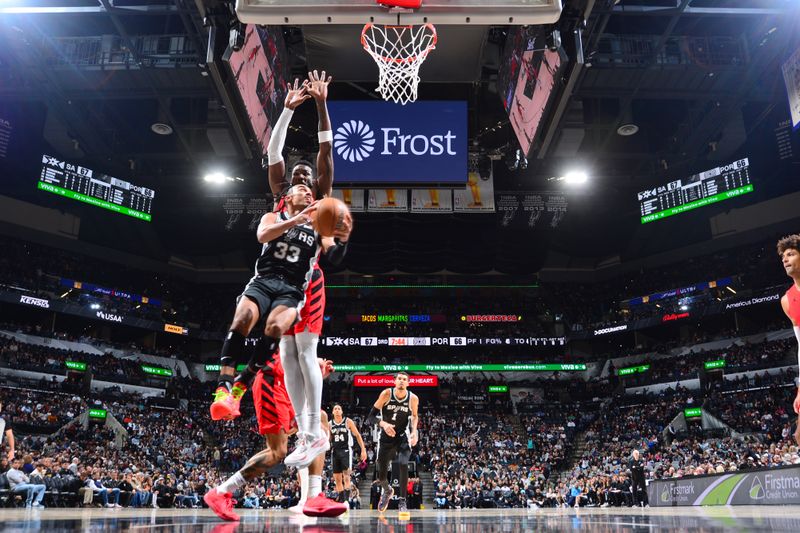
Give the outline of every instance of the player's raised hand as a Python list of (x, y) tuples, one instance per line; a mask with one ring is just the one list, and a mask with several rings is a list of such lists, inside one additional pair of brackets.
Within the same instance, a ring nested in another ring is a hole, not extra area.
[(317, 70), (315, 70), (308, 73), (308, 78), (304, 83), (308, 93), (317, 101), (323, 101), (327, 99), (328, 91), (328, 86), (332, 80), (332, 76), (326, 76), (326, 71), (323, 70), (320, 74)]
[(298, 214), (295, 218), (297, 220), (296, 224), (313, 223), (314, 218), (316, 214), (318, 207), (318, 201), (314, 201), (314, 202), (307, 206), (303, 211)]
[(392, 424), (387, 423), (389, 422), (382, 421), (380, 425), (389, 437), (395, 437), (396, 435), (395, 426)]
[(285, 107), (291, 110), (295, 110), (298, 106), (311, 97), (311, 96), (307, 91), (307, 87), (305, 81), (301, 86), (299, 79), (295, 79), (293, 87), (290, 83), (288, 92), (284, 103)]
[(353, 224), (352, 217), (348, 212), (343, 218), (341, 222), (336, 225), (334, 232), (333, 237), (337, 239), (341, 242), (345, 242), (349, 240), (350, 235), (352, 231)]

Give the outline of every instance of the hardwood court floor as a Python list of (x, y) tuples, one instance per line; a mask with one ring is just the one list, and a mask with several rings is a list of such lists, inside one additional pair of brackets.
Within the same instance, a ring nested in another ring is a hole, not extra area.
[(242, 521), (237, 523), (222, 523), (210, 510), (136, 509), (47, 509), (42, 510), (0, 509), (0, 532), (114, 532), (118, 531), (166, 533), (179, 532), (191, 533), (276, 532), (308, 533), (341, 532), (421, 533), (428, 532), (477, 533), (510, 533), (536, 531), (631, 532), (646, 532), (659, 530), (711, 532), (734, 531), (800, 531), (800, 506), (748, 506), (732, 507), (676, 508), (540, 509), (536, 510), (498, 509), (453, 511), (425, 510), (411, 511), (409, 520), (401, 520), (396, 512), (388, 512), (382, 516), (373, 511), (352, 511), (336, 519), (317, 519), (294, 515), (286, 511), (241, 511)]

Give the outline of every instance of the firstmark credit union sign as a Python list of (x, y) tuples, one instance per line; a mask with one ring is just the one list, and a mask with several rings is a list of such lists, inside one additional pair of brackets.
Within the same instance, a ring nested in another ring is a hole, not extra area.
[(722, 475), (690, 477), (666, 480), (657, 480), (650, 483), (648, 490), (651, 506), (695, 506), (718, 505), (775, 505), (800, 504), (800, 467), (791, 467), (731, 473)]

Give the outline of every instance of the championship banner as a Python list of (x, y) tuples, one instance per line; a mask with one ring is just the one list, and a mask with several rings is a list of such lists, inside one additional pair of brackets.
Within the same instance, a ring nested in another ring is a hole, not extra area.
[[(492, 171), (482, 177), (477, 169), (469, 169), (467, 184), (463, 189), (453, 189), (453, 203), (455, 212), (469, 213), (484, 212), (495, 212), (495, 202)], [(469, 166), (472, 167), (472, 161)]]
[(356, 213), (366, 212), (364, 200), (364, 189), (333, 189), (332, 193), (333, 197), (343, 201), (348, 207), (351, 212)]
[(566, 214), (568, 204), (566, 196), (560, 193), (532, 191), (528, 192), (500, 192), (497, 197), (497, 209), (502, 215), (500, 221), (501, 227), (508, 227), (512, 225), (532, 229), (541, 224), (547, 224), (552, 228), (557, 227)]
[(501, 216), (500, 225), (503, 227), (509, 227), (516, 217), (520, 207), (520, 203), (516, 194), (499, 194), (497, 198), (497, 209)]
[(368, 212), (408, 212), (408, 200), (407, 189), (370, 189), (368, 199)]
[(708, 476), (695, 476), (673, 479), (652, 481), (647, 487), (650, 505), (661, 507), (687, 506), (728, 505), (800, 505), (800, 467), (796, 466), (769, 469)]
[(784, 78), (793, 127), (796, 128), (800, 123), (800, 47), (794, 53), (782, 66), (782, 70)]
[(414, 213), (453, 213), (453, 208), (452, 193), (450, 189), (412, 189), (411, 212)]

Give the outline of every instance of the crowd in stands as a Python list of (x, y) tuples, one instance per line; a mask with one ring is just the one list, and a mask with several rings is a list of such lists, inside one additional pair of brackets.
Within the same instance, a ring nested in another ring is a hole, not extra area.
[[(224, 320), (229, 320), (229, 316), (220, 317), (220, 309), (230, 309), (231, 316), (238, 287), (222, 285), (204, 285), (202, 290), (195, 290), (196, 286), (177, 275), (141, 270), (120, 262), (113, 263), (86, 255), (71, 253), (61, 249), (18, 240), (7, 236), (0, 236), (4, 252), (0, 260), (0, 285), (48, 298), (57, 298), (81, 304), (99, 303), (105, 312), (131, 315), (151, 320), (185, 324), (213, 331), (222, 331)], [(66, 286), (61, 282), (62, 278), (103, 287), (129, 295), (145, 296), (160, 303), (144, 303), (139, 300)]]
[[(735, 277), (735, 291), (752, 290), (775, 286), (788, 286), (785, 271), (781, 268), (775, 246), (777, 240), (783, 236), (776, 234), (759, 242), (713, 253), (689, 258), (675, 264), (646, 268), (620, 275), (608, 281), (590, 284), (562, 283), (550, 283), (542, 286), (542, 304), (554, 314), (562, 315), (573, 330), (595, 328), (625, 322), (632, 319), (660, 315), (667, 312), (680, 311), (680, 297), (660, 301), (647, 304), (633, 307), (622, 304), (626, 300), (728, 277)], [(708, 294), (724, 299), (735, 296), (724, 291), (708, 290), (699, 294), (692, 294), (693, 298), (707, 299)], [(576, 293), (581, 294), (580, 301), (572, 297)]]
[[(796, 370), (711, 382), (705, 390), (689, 391), (679, 385), (656, 394), (621, 396), (614, 377), (587, 381), (550, 376), (524, 380), (524, 386), (540, 392), (512, 405), (509, 395), (486, 395), (491, 379), (442, 378), (440, 387), (450, 393), (422, 407), (421, 440), (411, 459), (433, 476), (437, 508), (632, 505), (640, 502), (632, 488), (628, 462), (632, 449), (642, 450), (649, 479), (727, 472), (750, 468), (800, 464), (797, 447), (792, 441), (795, 420), (791, 408)], [(168, 408), (116, 389), (94, 394), (78, 383), (64, 385), (45, 380), (36, 384), (37, 390), (0, 387), (1, 414), (20, 435), (17, 463), (0, 462), (0, 471), (21, 471), (33, 485), (47, 486), (46, 505), (161, 506), (194, 507), (202, 504), (202, 495), (265, 444), (257, 433), (249, 396), (243, 403), (243, 416), (237, 422), (212, 424), (207, 416), (209, 385), (184, 375), (163, 383), (175, 400)], [(434, 332), (439, 336), (532, 336), (552, 334), (557, 315), (570, 325), (614, 323), (653, 311), (626, 309), (613, 298), (638, 296), (659, 290), (735, 274), (740, 285), (752, 288), (785, 282), (771, 242), (685, 261), (678, 270), (671, 266), (586, 286), (552, 284), (518, 295), (510, 307), (524, 320), (508, 323), (456, 321), (453, 314), (509, 314), (508, 302), (482, 294), (429, 292), (421, 302), (413, 291), (399, 299), (369, 295), (370, 308), (409, 314), (448, 314), (447, 324), (386, 323), (369, 326), (346, 322), (346, 315), (364, 313), (365, 299), (330, 299), (331, 335), (362, 337), (369, 331), (400, 336)], [(96, 283), (162, 299), (165, 306), (135, 309), (128, 300), (97, 295), (109, 309), (120, 309), (156, 320), (189, 321), (220, 331), (231, 314), (236, 287), (217, 287), (202, 292), (177, 277), (154, 275), (3, 237), (9, 253), (0, 259), (0, 283), (52, 297), (59, 296), (61, 276)], [(628, 387), (693, 379), (706, 360), (725, 359), (725, 373), (762, 370), (794, 364), (794, 338), (745, 344), (638, 362), (651, 365), (649, 371), (625, 379)], [(28, 344), (0, 335), (0, 367), (65, 375), (65, 361), (78, 359), (90, 366), (95, 378), (117, 383), (140, 384), (147, 378), (136, 360)], [(288, 507), (297, 502), (299, 491), (294, 470), (280, 467), (243, 489), (237, 498), (253, 507)], [(703, 430), (692, 421), (684, 431), (671, 423), (688, 406), (702, 407), (732, 429)], [(352, 383), (335, 374), (326, 383), (324, 405), (354, 398)], [(366, 405), (346, 409), (364, 435), (370, 465), (376, 457), (371, 428), (364, 424)], [(89, 407), (105, 408), (117, 423), (72, 422)], [(616, 351), (615, 356), (665, 352), (687, 341), (676, 339), (659, 345)], [(496, 351), (481, 348), (468, 356), (469, 363), (497, 363)], [(692, 343), (732, 337), (743, 332), (718, 331), (695, 334)], [(515, 362), (538, 362), (544, 349), (526, 347), (524, 356), (510, 352)], [(408, 362), (408, 358), (383, 354), (372, 362)], [(86, 291), (74, 290), (64, 298), (86, 303)], [(464, 354), (448, 349), (448, 362), (465, 362)], [(567, 362), (560, 346), (551, 351)], [(459, 301), (458, 306), (441, 304), (445, 300)]]
[(35, 429), (53, 432), (73, 419), (84, 410), (86, 405), (80, 396), (53, 393), (43, 394), (23, 388), (0, 388), (0, 402), (3, 406), (2, 415), (13, 420), (16, 425), (23, 425)]
[[(539, 288), (517, 289), (417, 289), (384, 291), (367, 288), (329, 291), (327, 313), (331, 319), (330, 324), (340, 336), (384, 335), (389, 336), (462, 336), (535, 337), (558, 336), (554, 324), (560, 321), (577, 331), (678, 311), (685, 301), (680, 296), (659, 300), (659, 308), (654, 303), (631, 306), (624, 303), (627, 299), (730, 276), (739, 292), (786, 284), (786, 279), (775, 254), (777, 235), (761, 242), (681, 261), (679, 267), (668, 265), (619, 275), (608, 281), (593, 283), (543, 283)], [(158, 321), (183, 324), (209, 331), (224, 331), (232, 315), (235, 297), (242, 289), (236, 284), (198, 286), (176, 275), (142, 270), (7, 237), (0, 237), (6, 254), (0, 260), (0, 286), (82, 304), (99, 303), (105, 312), (131, 315)], [(445, 315), (446, 323), (413, 322), (363, 323), (346, 318), (372, 314)], [(61, 278), (96, 284), (128, 294), (144, 295), (157, 304), (64, 286)], [(698, 290), (689, 296), (695, 306), (735, 295), (721, 289)], [(463, 315), (520, 315), (520, 322), (476, 322), (460, 319)], [(579, 301), (571, 296), (581, 294)]]
[(629, 386), (636, 386), (675, 381), (698, 377), (698, 371), (704, 368), (704, 362), (724, 360), (726, 373), (735, 373), (796, 364), (796, 340), (792, 338), (754, 343), (731, 343), (726, 349), (698, 350), (686, 355), (642, 360), (630, 363), (631, 366), (650, 364), (650, 368), (646, 372), (635, 374), (625, 378)]

